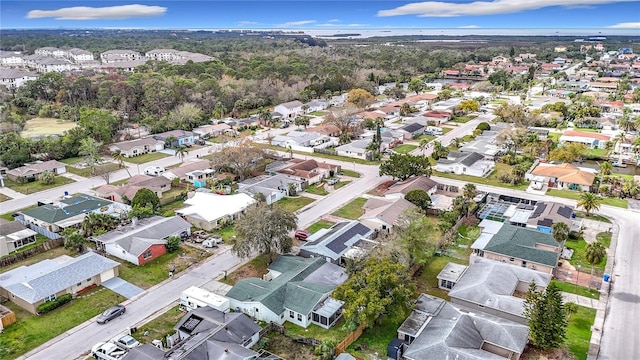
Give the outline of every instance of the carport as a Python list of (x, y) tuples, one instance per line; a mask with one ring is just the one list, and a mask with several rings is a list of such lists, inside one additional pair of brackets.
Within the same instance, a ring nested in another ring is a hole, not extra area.
[(102, 283), (102, 287), (103, 286), (129, 299), (144, 292), (144, 290), (118, 277), (114, 277)]

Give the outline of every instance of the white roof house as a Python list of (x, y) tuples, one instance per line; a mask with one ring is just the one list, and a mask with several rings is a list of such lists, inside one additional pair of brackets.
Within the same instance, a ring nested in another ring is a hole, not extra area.
[(186, 208), (176, 210), (176, 213), (184, 217), (188, 221), (199, 228), (207, 230), (213, 229), (223, 225), (225, 219), (237, 219), (249, 206), (254, 204), (257, 201), (247, 194), (242, 193), (230, 195), (221, 195), (210, 193), (206, 193), (196, 192), (194, 196), (185, 201)]

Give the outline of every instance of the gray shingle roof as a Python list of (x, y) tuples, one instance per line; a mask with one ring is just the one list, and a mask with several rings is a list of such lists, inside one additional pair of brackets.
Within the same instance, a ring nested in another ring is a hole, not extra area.
[(30, 266), (23, 266), (7, 272), (0, 275), (0, 287), (7, 290), (16, 296), (32, 304), (37, 302), (50, 295), (55, 294), (89, 278), (93, 277), (118, 266), (118, 262), (109, 259), (92, 252), (89, 252), (62, 263), (56, 262), (52, 260), (45, 260)]
[(110, 243), (116, 242), (124, 249), (130, 253), (137, 256), (141, 254), (150, 246), (154, 244), (166, 244), (166, 238), (174, 234), (189, 230), (191, 225), (179, 216), (168, 217), (168, 218), (157, 216), (138, 220), (135, 226), (133, 223), (119, 228), (94, 238), (95, 242)]
[(103, 198), (99, 198), (84, 194), (79, 194), (68, 198), (62, 199), (59, 204), (50, 204), (44, 205), (28, 210), (22, 211), (23, 214), (48, 223), (52, 224), (84, 213), (85, 214), (109, 205), (114, 202)]
[(536, 230), (504, 224), (500, 229), (488, 242), (483, 250), (550, 266), (556, 268), (560, 253), (535, 246), (537, 244), (543, 244), (549, 246), (558, 247), (559, 245), (551, 234), (540, 232)]
[(314, 254), (325, 257), (329, 257), (334, 260), (338, 259), (348, 250), (350, 246), (363, 237), (368, 238), (374, 231), (358, 221), (351, 221), (334, 224), (330, 229), (323, 229), (310, 236), (307, 241), (300, 249), (302, 252)]

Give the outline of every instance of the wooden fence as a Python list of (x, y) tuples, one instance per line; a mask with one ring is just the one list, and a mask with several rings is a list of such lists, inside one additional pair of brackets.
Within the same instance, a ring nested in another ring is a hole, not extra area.
[(45, 241), (45, 242), (30, 249), (11, 255), (6, 256), (0, 259), (0, 268), (3, 267), (8, 266), (17, 262), (28, 258), (35, 255), (52, 249), (63, 245), (65, 239), (61, 238)]
[(357, 329), (347, 335), (341, 342), (336, 345), (335, 352), (336, 355), (346, 352), (346, 348), (358, 339), (362, 334), (364, 330), (364, 326), (360, 325)]

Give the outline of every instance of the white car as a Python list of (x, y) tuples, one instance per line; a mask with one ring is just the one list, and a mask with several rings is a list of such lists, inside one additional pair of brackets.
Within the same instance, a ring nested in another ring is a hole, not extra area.
[(91, 355), (96, 359), (109, 360), (118, 360), (125, 356), (128, 351), (117, 346), (116, 344), (108, 342), (100, 342), (93, 346), (91, 351)]
[(136, 339), (131, 336), (127, 334), (120, 334), (111, 339), (110, 342), (115, 344), (119, 346), (126, 349), (130, 349), (141, 345)]

